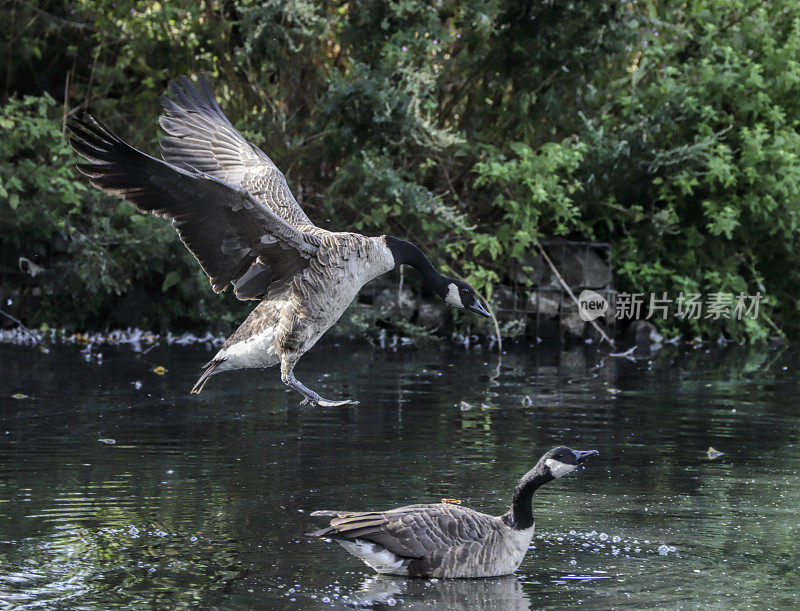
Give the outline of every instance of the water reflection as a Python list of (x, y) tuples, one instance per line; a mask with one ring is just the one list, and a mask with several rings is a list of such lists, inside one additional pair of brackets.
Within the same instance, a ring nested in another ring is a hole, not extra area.
[(375, 575), (364, 580), (360, 587), (350, 598), (350, 606), (357, 608), (385, 608), (395, 606), (399, 602), (404, 609), (438, 608), (456, 611), (482, 609), (490, 611), (524, 611), (531, 608), (531, 602), (518, 580), (514, 576), (473, 580), (449, 580), (405, 579), (379, 575)]
[[(590, 345), (567, 350), (520, 346), (499, 360), (489, 351), (405, 348), (394, 351), (328, 344), (304, 357), (297, 375), (322, 392), (362, 399), (359, 407), (331, 409), (300, 408), (273, 372), (241, 372), (219, 377), (199, 397), (186, 394), (207, 351), (199, 347), (158, 348), (141, 358), (126, 349), (105, 348), (103, 362), (82, 359), (78, 347), (53, 347), (51, 353), (0, 345), (0, 600), (9, 605), (65, 607), (109, 606), (340, 607), (355, 604), (390, 605), (384, 594), (404, 606), (524, 608), (586, 604), (590, 606), (797, 606), (797, 543), (800, 531), (794, 508), (800, 505), (800, 424), (797, 356), (789, 351), (745, 348), (683, 350), (669, 345), (652, 354), (611, 359)], [(377, 577), (342, 550), (301, 536), (319, 524), (307, 514), (320, 508), (377, 509), (457, 497), (470, 507), (498, 515), (507, 509), (514, 484), (545, 449), (561, 444), (599, 448), (602, 454), (578, 474), (552, 483), (536, 494), (537, 536), (515, 579), (447, 582)], [(151, 373), (156, 364), (168, 368), (164, 377)], [(725, 454), (709, 461), (709, 445)]]

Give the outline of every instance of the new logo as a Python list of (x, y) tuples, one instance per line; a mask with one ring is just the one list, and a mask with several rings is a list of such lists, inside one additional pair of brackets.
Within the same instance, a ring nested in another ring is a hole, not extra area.
[(596, 319), (602, 316), (608, 311), (609, 305), (607, 300), (601, 295), (594, 291), (586, 289), (581, 292), (578, 299), (579, 305), (579, 317), (584, 321), (588, 322)]

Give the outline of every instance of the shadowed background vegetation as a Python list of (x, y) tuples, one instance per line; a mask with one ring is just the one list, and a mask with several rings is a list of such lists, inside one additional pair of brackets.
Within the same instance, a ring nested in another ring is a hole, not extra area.
[[(228, 295), (213, 295), (202, 272), (165, 222), (146, 217), (87, 186), (72, 170), (76, 161), (64, 137), (65, 117), (91, 111), (134, 145), (150, 153), (157, 151), (159, 99), (172, 77), (206, 71), (214, 79), (221, 105), (236, 126), (275, 160), (310, 218), (326, 228), (392, 234), (419, 242), (444, 271), (463, 275), (488, 297), (498, 285), (530, 273), (538, 240), (555, 236), (612, 243), (616, 289), (649, 293), (763, 293), (762, 314), (757, 320), (666, 320), (663, 331), (757, 341), (780, 332), (797, 335), (796, 303), (800, 290), (800, 133), (800, 22), (795, 3), (746, 1), (632, 2), (369, 1), (175, 2), (0, 0), (0, 222), (3, 307), (29, 325), (102, 328), (134, 323), (149, 329), (227, 329), (251, 307)], [(33, 287), (14, 275), (21, 256), (45, 269)]]

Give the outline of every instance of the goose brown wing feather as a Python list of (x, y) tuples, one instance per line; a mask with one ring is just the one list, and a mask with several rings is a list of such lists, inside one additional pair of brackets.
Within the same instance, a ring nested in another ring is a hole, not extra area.
[[(254, 298), (262, 296), (272, 283), (284, 281), (308, 267), (309, 261), (320, 249), (319, 238), (301, 231), (289, 224), (267, 206), (240, 187), (187, 166), (170, 164), (147, 155), (129, 145), (91, 117), (84, 120), (74, 119), (68, 124), (74, 136), (70, 141), (74, 149), (90, 163), (77, 166), (97, 188), (121, 197), (143, 212), (148, 212), (170, 219), (183, 242), (199, 262), (211, 281), (213, 289), (218, 293), (226, 289), (228, 281), (235, 283), (238, 298)], [(238, 283), (244, 276), (246, 280), (240, 292)], [(253, 273), (250, 268), (256, 265), (262, 266)]]
[(298, 227), (312, 224), (293, 196), (282, 173), (265, 153), (247, 141), (234, 127), (221, 110), (205, 76), (201, 74), (196, 87), (185, 75), (169, 83), (175, 100), (162, 96), (161, 101), (164, 111), (159, 122), (168, 135), (161, 140), (162, 156), (167, 162), (179, 165), (187, 165), (216, 178), (243, 188), (291, 225)]
[(334, 516), (328, 527), (312, 533), (316, 536), (371, 541), (402, 557), (409, 558), (422, 558), (434, 553), (465, 544), (484, 541), (496, 527), (497, 518), (470, 509), (447, 504), (428, 505), (412, 505), (384, 512), (321, 512), (316, 515)]

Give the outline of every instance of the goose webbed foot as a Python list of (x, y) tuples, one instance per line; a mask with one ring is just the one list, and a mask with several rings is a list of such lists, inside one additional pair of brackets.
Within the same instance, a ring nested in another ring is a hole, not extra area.
[(360, 402), (353, 400), (330, 400), (325, 398), (308, 388), (295, 378), (291, 368), (283, 366), (282, 369), (282, 381), (288, 386), (300, 393), (306, 398), (299, 405), (311, 404), (316, 407), (337, 407), (353, 405), (358, 405)]
[(316, 398), (308, 397), (301, 401), (300, 405), (310, 404), (316, 407), (333, 407), (352, 406), (359, 405), (359, 401), (347, 399), (343, 400), (332, 400), (326, 399), (316, 394)]

